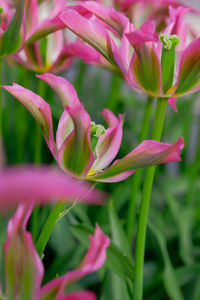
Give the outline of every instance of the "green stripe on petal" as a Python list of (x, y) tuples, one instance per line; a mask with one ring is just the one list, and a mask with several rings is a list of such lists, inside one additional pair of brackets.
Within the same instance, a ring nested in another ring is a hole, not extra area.
[(191, 42), (188, 46), (184, 51), (181, 58), (179, 70), (178, 82), (178, 86), (174, 96), (180, 96), (184, 94), (190, 93), (200, 82), (200, 38), (198, 38)]
[[(103, 172), (87, 178), (88, 180), (97, 181), (108, 181), (112, 182), (113, 177), (114, 181), (118, 181), (123, 180), (125, 174), (125, 178), (131, 175), (134, 170), (137, 169), (160, 164), (175, 161), (180, 161), (180, 151), (183, 147), (183, 140), (181, 137), (177, 142), (171, 145), (171, 144), (162, 143), (157, 141), (151, 140), (144, 141), (125, 157), (116, 161), (112, 164), (110, 168), (109, 168)], [(122, 179), (118, 175), (123, 174)], [(126, 174), (125, 173), (125, 172), (130, 172)]]
[(137, 51), (133, 54), (133, 57), (131, 63), (131, 67), (129, 71), (129, 75), (131, 71), (132, 72), (135, 79), (140, 86), (149, 94), (153, 96), (157, 96), (160, 95), (161, 87), (161, 68), (155, 49), (153, 44), (149, 42), (149, 46), (147, 43), (141, 45), (134, 49)]
[(60, 149), (58, 155), (58, 160), (60, 165), (65, 168), (65, 170), (74, 174), (78, 176), (83, 176), (87, 174), (91, 167), (95, 159), (91, 149), (90, 142), (90, 135), (91, 121), (90, 117), (84, 108), (82, 104), (75, 105), (77, 106), (66, 107), (67, 112), (68, 112), (73, 122), (74, 129), (71, 133), (66, 139)]

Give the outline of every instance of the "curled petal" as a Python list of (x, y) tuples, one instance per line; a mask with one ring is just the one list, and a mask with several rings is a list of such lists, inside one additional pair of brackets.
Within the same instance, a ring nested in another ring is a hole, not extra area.
[(96, 156), (97, 158), (93, 166), (92, 165), (92, 170), (101, 170), (110, 164), (117, 154), (119, 150), (121, 144), (122, 136), (122, 122), (123, 116), (121, 115), (120, 114), (118, 119), (110, 110), (106, 109), (105, 108), (102, 114), (104, 117), (109, 127), (103, 135), (99, 137), (99, 139), (95, 149)]
[[(65, 0), (57, 0), (52, 10), (47, 18), (40, 24), (38, 18), (37, 14), (35, 14), (35, 17), (29, 30), (27, 36), (26, 43), (27, 45), (43, 37), (44, 36), (61, 29), (64, 27), (63, 22), (59, 19), (59, 15), (62, 11), (66, 4)], [(31, 9), (33, 9), (33, 13), (34, 13), (36, 8), (34, 7), (39, 4), (37, 3), (33, 0), (33, 4)]]
[(82, 2), (79, 2), (79, 4), (83, 7), (88, 10), (99, 18), (116, 31), (120, 36), (123, 34), (124, 28), (129, 21), (129, 19), (123, 14), (116, 11), (113, 7), (102, 5), (99, 3), (92, 1), (86, 1)]
[(72, 104), (78, 104), (79, 102), (79, 100), (76, 92), (74, 88), (70, 82), (63, 78), (64, 77), (54, 75), (49, 73), (46, 73), (41, 75), (37, 75), (35, 76), (43, 80), (49, 85), (50, 85), (53, 90), (54, 90), (61, 102), (64, 108)]
[[(68, 295), (64, 296), (64, 293), (66, 286), (88, 274), (93, 272), (100, 268), (104, 264), (106, 257), (106, 250), (110, 243), (109, 239), (102, 231), (98, 225), (96, 225), (95, 234), (89, 236), (90, 240), (90, 246), (82, 262), (79, 267), (75, 270), (69, 272), (65, 275), (63, 277), (57, 278), (51, 281), (47, 284), (41, 289), (40, 294), (37, 299), (40, 300), (46, 299), (45, 295), (51, 295), (52, 291), (56, 297), (61, 300), (67, 299)], [(89, 292), (85, 292), (85, 296)], [(76, 299), (82, 299), (81, 297)], [(86, 299), (91, 299), (89, 298), (83, 298)], [(90, 300), (95, 299), (94, 297)], [(74, 294), (72, 292), (71, 296)], [(73, 299), (72, 297), (68, 299)]]
[(42, 281), (44, 270), (42, 263), (34, 247), (32, 237), (30, 233), (26, 231), (26, 226), (32, 209), (22, 205), (18, 207), (18, 208), (13, 218), (9, 221), (8, 226), (8, 235), (7, 240), (4, 245), (5, 262), (6, 282), (6, 291), (7, 299), (25, 299), (27, 296), (27, 299), (32, 299), (35, 295), (40, 287)]
[(110, 62), (115, 65), (116, 64), (113, 57), (112, 50), (110, 43), (110, 38), (105, 28), (101, 25), (100, 21), (96, 20), (90, 19), (89, 20), (82, 16), (76, 11), (72, 9), (67, 9), (59, 16), (62, 21), (69, 29), (80, 37), (93, 47), (98, 51)]
[(200, 46), (200, 38), (197, 38), (189, 44), (185, 50), (183, 51), (182, 56), (180, 61), (179, 72), (177, 83), (177, 88), (173, 96), (182, 96), (180, 95), (191, 93), (195, 91), (199, 88), (200, 80), (200, 50), (199, 52)]
[(91, 121), (90, 117), (86, 111), (81, 103), (79, 105), (66, 107), (66, 109), (72, 120), (73, 121), (74, 129), (68, 136), (59, 150), (58, 155), (58, 161), (61, 167), (62, 168), (76, 176), (85, 176), (93, 165), (95, 159), (90, 145), (90, 135)]
[(37, 168), (33, 166), (16, 168), (9, 168), (0, 171), (0, 209), (2, 211), (15, 206), (20, 202), (29, 204), (33, 202), (41, 204), (58, 201), (70, 201), (77, 200), (87, 203), (101, 203), (104, 199), (104, 194), (96, 191), (92, 191), (90, 186), (82, 183), (70, 177), (66, 174), (60, 171), (46, 167)]
[(52, 117), (51, 110), (49, 104), (44, 101), (41, 97), (29, 90), (24, 88), (21, 86), (17, 84), (13, 84), (13, 86), (3, 86), (4, 90), (5, 89), (24, 105), (29, 111), (33, 116), (37, 122), (40, 126), (44, 134), (44, 136), (48, 145), (54, 156), (55, 158), (56, 154), (56, 149), (53, 134), (53, 130)]
[[(129, 176), (138, 168), (142, 168), (159, 164), (175, 161), (180, 161), (180, 150), (184, 147), (183, 138), (179, 138), (177, 142), (171, 145), (171, 144), (162, 143), (157, 141), (149, 140), (144, 141), (125, 157), (121, 159), (115, 161), (108, 169), (103, 172), (93, 176), (90, 176), (87, 178), (88, 180), (112, 182), (120, 181), (121, 180), (125, 178), (123, 172), (130, 172)], [(122, 179), (120, 179), (120, 175), (122, 172)]]

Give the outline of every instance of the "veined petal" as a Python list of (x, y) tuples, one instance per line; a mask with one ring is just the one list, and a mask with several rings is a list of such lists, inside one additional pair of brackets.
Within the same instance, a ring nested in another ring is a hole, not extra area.
[(119, 150), (121, 144), (122, 136), (122, 124), (123, 116), (121, 115), (120, 114), (118, 119), (110, 110), (106, 109), (105, 108), (102, 114), (106, 121), (109, 127), (103, 135), (99, 137), (99, 139), (95, 149), (95, 153), (97, 158), (92, 167), (92, 170), (101, 170), (103, 169), (110, 164), (117, 154)]
[(176, 91), (173, 96), (180, 96), (184, 94), (192, 93), (200, 83), (200, 50), (199, 52), (200, 46), (200, 38), (197, 38), (189, 44), (185, 50), (183, 51), (182, 56), (180, 61), (179, 72), (177, 83), (177, 87)]
[[(90, 176), (86, 179), (94, 181), (111, 182), (113, 177), (113, 182), (119, 181), (120, 181), (120, 177), (115, 176), (124, 172), (130, 172), (130, 176), (132, 174), (130, 171), (134, 172), (138, 168), (142, 168), (159, 164), (175, 161), (180, 161), (180, 150), (184, 147), (183, 138), (179, 138), (177, 142), (171, 145), (171, 144), (162, 143), (157, 141), (152, 140), (148, 140), (144, 141), (126, 156), (123, 158), (115, 161), (108, 169), (103, 172), (93, 176)], [(122, 180), (127, 177), (122, 176)]]
[(82, 16), (76, 11), (72, 9), (67, 9), (59, 16), (62, 21), (69, 29), (80, 37), (93, 47), (98, 51), (110, 62), (115, 65), (116, 64), (114, 60), (110, 43), (110, 38), (106, 30), (100, 23), (100, 20), (98, 23), (98, 19), (94, 20), (93, 19), (89, 19), (89, 20)]
[(72, 120), (67, 111), (65, 110), (62, 115), (59, 121), (57, 130), (56, 135), (56, 144), (58, 149), (60, 149), (60, 148), (67, 137), (71, 133), (74, 128), (74, 125)]
[(129, 69), (129, 79), (131, 83), (132, 81), (134, 86), (137, 84), (142, 90), (149, 94), (153, 96), (157, 96), (162, 94), (162, 78), (161, 67), (160, 63), (155, 47), (154, 42), (158, 41), (157, 37), (154, 32), (154, 23), (150, 22), (146, 22), (141, 28), (142, 29), (127, 34), (128, 39), (132, 45), (134, 47), (135, 51), (132, 57)]
[(26, 226), (32, 209), (22, 205), (18, 207), (18, 208), (15, 214), (8, 224), (7, 240), (4, 245), (5, 264), (6, 282), (6, 293), (7, 299), (32, 299), (35, 295), (40, 287), (42, 281), (44, 270), (42, 263), (36, 250), (35, 250), (31, 234), (26, 231)]
[[(90, 240), (90, 246), (82, 262), (79, 267), (75, 270), (69, 272), (65, 275), (63, 277), (57, 278), (51, 281), (44, 286), (41, 290), (37, 299), (40, 300), (46, 300), (45, 295), (51, 295), (51, 293), (58, 299), (62, 300), (67, 299), (68, 296), (64, 294), (66, 286), (88, 274), (93, 272), (100, 268), (104, 264), (106, 257), (106, 250), (110, 243), (109, 239), (102, 231), (98, 225), (96, 225), (95, 234), (89, 236)], [(47, 298), (52, 300), (56, 298), (54, 298)], [(84, 299), (90, 299), (89, 297)], [(94, 297), (90, 300), (95, 299)], [(71, 297), (73, 294), (71, 292)], [(76, 298), (79, 300), (80, 298)]]
[(54, 90), (61, 102), (64, 108), (72, 104), (76, 104), (80, 103), (76, 91), (70, 82), (63, 78), (64, 77), (54, 75), (49, 73), (46, 73), (41, 75), (37, 75), (35, 76), (43, 80)]
[(26, 167), (14, 167), (5, 169), (0, 171), (0, 210), (3, 211), (15, 206), (21, 202), (29, 204), (33, 202), (41, 204), (58, 201), (70, 201), (77, 200), (87, 203), (101, 203), (104, 199), (104, 193), (93, 191), (89, 185), (80, 182), (70, 177), (66, 174), (58, 170), (47, 167), (43, 167), (37, 168), (33, 166)]
[(82, 2), (79, 2), (79, 4), (83, 7), (88, 10), (99, 18), (112, 28), (121, 36), (127, 23), (129, 23), (129, 19), (123, 14), (119, 12), (118, 12), (112, 7), (103, 5), (99, 3), (92, 1), (86, 1)]
[[(46, 35), (47, 35), (58, 30), (63, 29), (64, 25), (63, 24), (60, 20), (58, 16), (63, 10), (63, 9), (66, 5), (66, 1), (64, 0), (56, 0), (52, 10), (46, 18), (40, 25), (38, 20), (36, 24), (35, 22), (28, 32), (26, 42), (26, 44), (30, 44)], [(35, 3), (33, 3), (36, 5), (39, 5)]]
[(91, 120), (89, 114), (85, 110), (81, 103), (75, 106), (69, 106), (65, 108), (73, 121), (74, 129), (68, 136), (59, 150), (58, 155), (58, 162), (60, 166), (68, 172), (76, 176), (85, 176), (93, 165), (95, 159), (90, 145), (90, 136)]
[(13, 84), (13, 86), (1, 86), (5, 89), (11, 94), (25, 106), (33, 116), (37, 122), (40, 126), (44, 134), (44, 136), (49, 147), (54, 157), (56, 157), (56, 153), (57, 149), (56, 150), (53, 134), (53, 130), (52, 117), (51, 110), (49, 104), (44, 101), (41, 97), (29, 90), (17, 84)]

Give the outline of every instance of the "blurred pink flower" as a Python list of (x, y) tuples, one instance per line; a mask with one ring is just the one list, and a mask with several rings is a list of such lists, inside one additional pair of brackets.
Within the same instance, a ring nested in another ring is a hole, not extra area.
[(75, 177), (94, 181), (115, 182), (123, 180), (131, 175), (139, 168), (180, 160), (180, 151), (183, 147), (183, 139), (181, 138), (173, 145), (150, 140), (143, 142), (122, 159), (116, 160), (112, 163), (119, 150), (122, 138), (122, 124), (123, 118), (121, 114), (117, 118), (109, 109), (104, 109), (102, 114), (109, 128), (105, 129), (102, 125), (97, 125), (91, 121), (90, 117), (79, 100), (75, 90), (68, 81), (61, 77), (46, 73), (45, 74), (37, 76), (47, 82), (56, 93), (62, 104), (65, 109), (59, 121), (56, 136), (56, 142), (54, 141), (52, 120), (52, 116), (50, 106), (40, 97), (34, 93), (16, 84), (12, 86), (4, 86), (4, 88), (21, 102), (32, 114), (42, 129), (46, 142), (54, 157), (57, 161), (60, 167), (68, 173)]
[(39, 256), (35, 249), (31, 234), (26, 229), (27, 224), (32, 208), (26, 205), (20, 205), (15, 214), (9, 222), (7, 230), (7, 239), (4, 245), (5, 269), (6, 284), (5, 299), (27, 299), (34, 300), (53, 299), (57, 300), (72, 299), (80, 299), (95, 300), (96, 298), (95, 293), (88, 291), (75, 291), (65, 295), (65, 290), (68, 285), (88, 274), (97, 270), (104, 264), (106, 257), (106, 250), (110, 243), (109, 238), (103, 233), (97, 224), (94, 234), (89, 236), (90, 240), (90, 246), (82, 262), (76, 270), (70, 271), (66, 274), (53, 280), (41, 287), (44, 272), (44, 268)]
[(0, 170), (0, 207), (1, 211), (16, 206), (20, 203), (28, 204), (33, 203), (44, 204), (49, 202), (62, 201), (74, 202), (75, 201), (94, 204), (102, 204), (106, 197), (104, 193), (93, 189), (92, 187), (87, 184), (77, 180), (69, 176), (63, 172), (46, 166), (38, 167), (27, 165), (29, 166), (15, 167), (8, 167)]

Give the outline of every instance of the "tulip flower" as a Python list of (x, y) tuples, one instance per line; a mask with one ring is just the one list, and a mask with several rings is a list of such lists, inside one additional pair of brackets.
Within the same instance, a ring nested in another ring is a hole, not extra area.
[(31, 70), (42, 73), (48, 71), (60, 72), (71, 64), (72, 60), (72, 55), (68, 51), (68, 39), (63, 29), (64, 27), (58, 16), (66, 5), (66, 0), (60, 0), (44, 1), (40, 3), (36, 0), (27, 0), (25, 8), (25, 19), (26, 34), (24, 44), (21, 51), (9, 57), (9, 61), (13, 61), (13, 60)]
[[(96, 49), (111, 63), (114, 61), (115, 66), (118, 65), (127, 81), (132, 87), (137, 89), (152, 96), (169, 98), (174, 97), (169, 101), (173, 105), (177, 97), (198, 91), (200, 87), (200, 51), (199, 53), (200, 37), (193, 40), (189, 45), (185, 46), (186, 35), (185, 26), (183, 26), (181, 17), (187, 12), (187, 8), (177, 8), (177, 10), (170, 8), (170, 17), (168, 21), (168, 25), (159, 39), (156, 33), (154, 22), (148, 22), (142, 25), (140, 29), (136, 30), (130, 22), (124, 20), (124, 16), (110, 8), (101, 5), (92, 1), (86, 1), (80, 4), (106, 24), (100, 25), (91, 19), (87, 20), (76, 11), (71, 9), (67, 9), (61, 14), (60, 18), (66, 25), (70, 29)], [(118, 48), (106, 29), (106, 26), (112, 27), (112, 30), (118, 30), (122, 24), (126, 24), (122, 31), (121, 40), (121, 49)], [(130, 52), (130, 46), (133, 45), (134, 51), (131, 59)], [(181, 41), (182, 46), (181, 50), (175, 46)], [(101, 31), (101, 35), (97, 33)]]
[(61, 168), (68, 173), (78, 178), (94, 181), (115, 182), (123, 180), (135, 172), (136, 169), (168, 162), (180, 160), (180, 151), (183, 147), (183, 139), (181, 138), (173, 145), (150, 140), (143, 142), (122, 159), (116, 160), (112, 163), (119, 150), (122, 138), (122, 127), (123, 115), (115, 116), (109, 109), (104, 109), (102, 114), (108, 126), (107, 130), (101, 125), (95, 124), (80, 102), (74, 88), (68, 81), (61, 77), (46, 73), (45, 74), (37, 76), (47, 82), (56, 93), (62, 104), (65, 109), (59, 121), (56, 136), (56, 142), (54, 141), (52, 119), (50, 107), (41, 97), (17, 84), (10, 86), (3, 86), (6, 90), (19, 100), (31, 113), (42, 129), (45, 139), (50, 150)]
[(78, 181), (61, 171), (45, 166), (37, 168), (29, 165), (28, 167), (8, 167), (0, 170), (0, 211), (17, 206), (19, 203), (23, 203), (27, 205), (33, 202), (39, 204), (44, 204), (49, 202), (62, 201), (79, 201), (92, 204), (102, 204), (105, 198), (105, 193), (95, 190), (85, 183)]
[(31, 233), (26, 230), (27, 223), (32, 209), (30, 206), (24, 205), (20, 205), (15, 214), (9, 222), (7, 230), (7, 239), (4, 245), (5, 278), (6, 282), (5, 296), (1, 295), (4, 299), (18, 299), (41, 300), (47, 299), (58, 300), (82, 299), (95, 300), (96, 298), (95, 294), (90, 291), (76, 291), (66, 294), (65, 291), (70, 284), (78, 280), (86, 275), (99, 269), (104, 263), (106, 256), (106, 249), (109, 245), (110, 242), (108, 237), (103, 233), (97, 224), (94, 234), (89, 236), (90, 240), (90, 246), (82, 262), (76, 270), (73, 270), (62, 276), (52, 280), (43, 286), (41, 286), (44, 272), (44, 267), (36, 250), (32, 238)]

